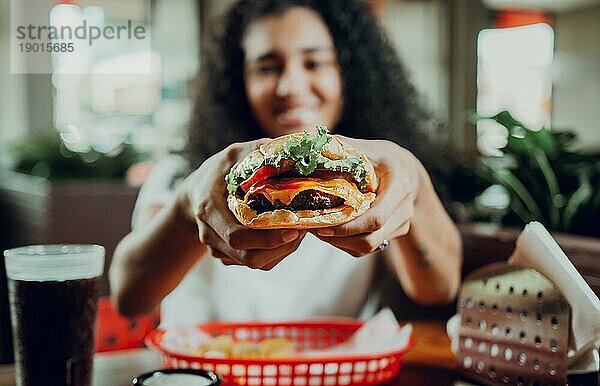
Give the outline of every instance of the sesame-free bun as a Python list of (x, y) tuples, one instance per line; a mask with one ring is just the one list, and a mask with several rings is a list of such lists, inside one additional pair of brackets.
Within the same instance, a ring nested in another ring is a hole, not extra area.
[[(356, 189), (349, 193), (351, 200), (346, 199), (346, 203), (340, 207), (316, 210), (302, 210), (280, 209), (259, 213), (253, 209), (241, 198), (231, 193), (227, 199), (229, 208), (241, 224), (254, 229), (306, 229), (328, 227), (343, 224), (360, 216), (368, 209), (375, 199), (378, 185), (378, 180), (372, 163), (364, 153), (345, 143), (335, 136), (331, 136), (331, 140), (326, 144), (321, 153), (325, 157), (332, 160), (347, 158), (356, 158), (361, 159), (367, 174), (366, 179), (365, 194)], [(264, 144), (240, 161), (240, 165), (259, 165), (266, 157), (274, 157), (284, 152), (284, 144), (292, 136), (300, 138), (303, 133), (297, 133), (276, 138)], [(314, 132), (308, 134), (314, 137)], [(348, 205), (350, 201), (354, 205)]]

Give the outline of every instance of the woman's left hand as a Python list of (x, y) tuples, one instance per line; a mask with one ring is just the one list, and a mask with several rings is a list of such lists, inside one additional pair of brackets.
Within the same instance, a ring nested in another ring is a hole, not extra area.
[(389, 241), (408, 233), (414, 212), (414, 203), (419, 193), (421, 164), (412, 153), (392, 142), (380, 140), (361, 140), (343, 137), (343, 141), (362, 151), (373, 161), (379, 181), (376, 200), (372, 203), (371, 208), (361, 216), (347, 223), (338, 226), (319, 229), (313, 232), (321, 239), (357, 257), (368, 254), (385, 245), (385, 240)]

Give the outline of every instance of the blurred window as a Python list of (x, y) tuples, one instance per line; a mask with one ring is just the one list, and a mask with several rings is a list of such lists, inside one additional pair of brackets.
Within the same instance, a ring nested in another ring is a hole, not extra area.
[(93, 0), (71, 1), (57, 1), (50, 14), (51, 25), (57, 26), (85, 24), (102, 28), (108, 25), (115, 26), (142, 26), (148, 35), (145, 40), (126, 39), (114, 40), (100, 39), (89, 45), (84, 43), (74, 48), (78, 55), (63, 53), (53, 54), (54, 124), (63, 139), (72, 141), (65, 144), (75, 151), (85, 151), (90, 148), (102, 152), (110, 152), (124, 142), (133, 143), (138, 150), (153, 153), (160, 153), (181, 148), (183, 139), (181, 134), (191, 111), (191, 104), (187, 95), (188, 82), (195, 74), (198, 61), (198, 28), (194, 0), (167, 1), (163, 0), (129, 0), (125, 2), (112, 0)]
[[(500, 12), (497, 25), (508, 28), (483, 29), (478, 36), (477, 113), (483, 116), (491, 116), (503, 110), (509, 110), (518, 119), (533, 129), (550, 126), (552, 85), (551, 80), (551, 67), (554, 49), (554, 33), (552, 27), (546, 23), (527, 24), (543, 20), (543, 16), (536, 12), (529, 16), (512, 12), (509, 16)], [(477, 144), (480, 151), (487, 155), (500, 155), (502, 147), (506, 145), (506, 129), (489, 120), (480, 120), (477, 126)]]

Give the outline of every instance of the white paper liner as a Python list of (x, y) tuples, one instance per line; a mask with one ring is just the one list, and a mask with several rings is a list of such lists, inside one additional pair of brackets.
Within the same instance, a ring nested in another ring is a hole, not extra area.
[(382, 354), (388, 352), (404, 350), (408, 348), (412, 334), (412, 324), (407, 324), (400, 328), (398, 322), (393, 313), (389, 308), (384, 308), (366, 322), (351, 336), (344, 342), (340, 344), (332, 346), (322, 350), (316, 350), (301, 352), (299, 356), (308, 357), (314, 356), (323, 357), (332, 356), (336, 357), (340, 356)]
[[(343, 343), (320, 350), (305, 351), (298, 353), (298, 357), (333, 357), (359, 355), (375, 355), (408, 349), (412, 334), (412, 325), (408, 324), (400, 328), (398, 322), (390, 308), (385, 308), (368, 320)], [(195, 355), (201, 345), (211, 339), (211, 335), (195, 327), (178, 327), (167, 329), (163, 337), (163, 347), (172, 352), (188, 355)]]

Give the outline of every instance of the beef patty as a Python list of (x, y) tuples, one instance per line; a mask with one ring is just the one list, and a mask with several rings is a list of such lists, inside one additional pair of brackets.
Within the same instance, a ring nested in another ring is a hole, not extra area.
[(289, 205), (286, 205), (277, 199), (274, 205), (262, 194), (250, 195), (248, 201), (248, 205), (254, 210), (260, 213), (277, 209), (306, 210), (315, 210), (332, 208), (344, 205), (344, 199), (337, 196), (311, 189), (300, 192), (294, 197)]

